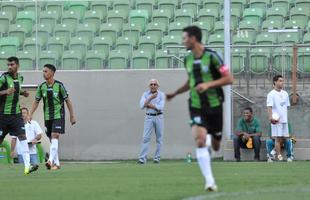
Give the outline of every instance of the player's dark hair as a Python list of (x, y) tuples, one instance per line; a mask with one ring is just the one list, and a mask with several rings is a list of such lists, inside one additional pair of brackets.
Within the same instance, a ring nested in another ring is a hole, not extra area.
[(50, 64), (46, 64), (43, 66), (51, 70), (55, 73), (56, 71), (56, 67), (54, 65)]
[(244, 111), (246, 111), (246, 110), (250, 112), (251, 113), (253, 113), (253, 109), (251, 107), (248, 107), (244, 108)]
[(29, 112), (28, 108), (24, 107), (22, 107), (21, 110), (26, 110), (29, 114)]
[(6, 60), (9, 62), (15, 62), (18, 66), (19, 64), (19, 59), (17, 57), (13, 56), (11, 57), (10, 57)]
[(280, 78), (284, 78), (283, 77), (282, 75), (277, 75), (273, 77), (273, 84), (274, 86), (276, 81), (277, 82)]
[(187, 26), (189, 27), (185, 27), (182, 31), (187, 33), (189, 37), (195, 37), (197, 41), (197, 42), (201, 43), (202, 37), (202, 32), (200, 28), (196, 26)]

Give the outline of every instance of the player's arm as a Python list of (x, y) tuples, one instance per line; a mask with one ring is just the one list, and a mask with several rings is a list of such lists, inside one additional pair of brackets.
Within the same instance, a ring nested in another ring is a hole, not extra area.
[(29, 97), (29, 92), (25, 90), (23, 91), (22, 92), (21, 90), (20, 95), (25, 97)]
[(73, 106), (71, 101), (69, 97), (65, 100), (65, 101), (67, 105), (70, 115), (70, 121), (72, 125), (76, 124), (76, 121), (73, 109)]
[(185, 92), (189, 90), (190, 88), (189, 84), (189, 80), (187, 80), (182, 86), (175, 91), (176, 92), (166, 94), (166, 97), (168, 101), (169, 101), (176, 96)]
[(29, 115), (29, 121), (33, 120), (32, 119), (33, 114), (34, 114), (38, 107), (39, 103), (39, 101), (35, 100), (32, 105)]
[(16, 145), (17, 137), (12, 137), (11, 140), (11, 156), (10, 154), (11, 158), (13, 158), (15, 157), (15, 151)]
[[(0, 92), (0, 96), (6, 95), (10, 95), (14, 93), (15, 92), (15, 88), (12, 87), (5, 90), (1, 90)], [(2, 75), (0, 78), (0, 87), (3, 87), (1, 86), (5, 83), (5, 79)]]

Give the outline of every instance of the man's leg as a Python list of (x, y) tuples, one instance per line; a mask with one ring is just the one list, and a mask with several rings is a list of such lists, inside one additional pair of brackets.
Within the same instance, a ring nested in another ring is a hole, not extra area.
[(25, 174), (29, 174), (30, 172), (29, 173), (30, 167), (30, 158), (28, 142), (25, 134), (20, 134), (19, 136), (18, 134), (18, 138), (20, 142), (20, 144), (19, 142), (21, 153), (23, 158), (25, 169)]
[(240, 143), (242, 142), (240, 137), (236, 136), (235, 134), (233, 138), (234, 148), (234, 152), (236, 161), (240, 161)]
[(259, 160), (260, 158), (260, 148), (261, 144), (260, 137), (258, 136), (254, 136), (253, 138), (254, 150), (254, 154), (255, 154), (254, 158), (255, 160)]
[(155, 126), (156, 142), (157, 146), (156, 147), (155, 157), (154, 158), (154, 162), (159, 162), (161, 154), (161, 149), (163, 142), (164, 126), (164, 119), (162, 115), (155, 117)]
[(153, 121), (151, 116), (147, 116), (145, 119), (144, 124), (143, 138), (142, 142), (141, 149), (139, 157), (139, 162), (141, 163), (145, 163), (147, 159), (147, 154), (149, 146), (150, 141), (151, 139), (151, 135), (153, 128)]
[(196, 153), (197, 158), (200, 169), (205, 179), (206, 184), (205, 189), (211, 191), (216, 190), (215, 187), (215, 182), (212, 171), (211, 166), (211, 158), (208, 150), (206, 146), (206, 138), (207, 132), (205, 128), (196, 125), (192, 125), (192, 132), (195, 138), (197, 148)]
[(291, 160), (293, 160), (294, 155), (293, 154), (293, 144), (291, 139), (290, 138), (286, 138), (285, 143), (285, 144), (287, 155), (288, 161), (290, 157)]
[(47, 160), (46, 165), (47, 169), (51, 169), (52, 165), (60, 166), (59, 165), (59, 163), (56, 163), (54, 162), (56, 157), (58, 156), (58, 143), (60, 134), (58, 133), (53, 132), (52, 135), (51, 139), (50, 152), (48, 162)]
[(266, 142), (266, 146), (267, 156), (268, 160), (269, 158), (273, 158), (273, 155), (271, 155), (271, 151), (273, 150), (275, 144), (273, 140), (271, 139), (267, 139)]

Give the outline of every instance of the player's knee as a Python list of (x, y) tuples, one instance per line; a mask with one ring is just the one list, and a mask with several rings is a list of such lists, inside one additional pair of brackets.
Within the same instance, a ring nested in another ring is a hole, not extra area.
[(199, 148), (205, 147), (206, 146), (205, 141), (205, 139), (201, 138), (196, 138), (196, 146)]

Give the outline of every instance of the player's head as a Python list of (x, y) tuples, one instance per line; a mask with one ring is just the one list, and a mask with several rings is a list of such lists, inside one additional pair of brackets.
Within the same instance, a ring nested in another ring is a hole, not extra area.
[(149, 82), (149, 87), (151, 92), (153, 93), (157, 92), (157, 91), (159, 87), (159, 81), (156, 79), (151, 79)]
[(183, 43), (187, 49), (188, 50), (192, 50), (197, 44), (201, 44), (202, 36), (202, 32), (200, 28), (196, 26), (189, 26), (183, 29)]
[(28, 108), (24, 107), (21, 108), (22, 116), (23, 120), (26, 121), (28, 120), (29, 111)]
[(13, 57), (9, 57), (7, 60), (8, 72), (11, 74), (13, 74), (17, 72), (19, 67), (19, 59), (17, 57), (11, 56)]
[(281, 89), (283, 88), (284, 84), (284, 79), (282, 75), (277, 75), (273, 77), (273, 84), (276, 88)]
[(43, 76), (45, 80), (47, 80), (51, 78), (53, 78), (54, 75), (56, 71), (56, 67), (54, 65), (50, 64), (45, 64), (43, 68)]
[(243, 111), (243, 116), (246, 121), (251, 120), (253, 115), (253, 111), (251, 107), (246, 107)]

